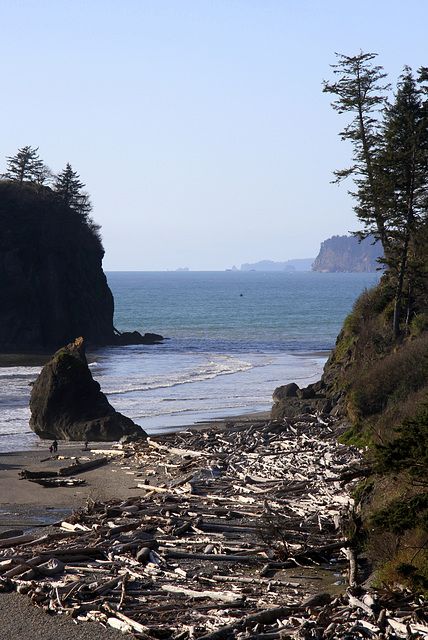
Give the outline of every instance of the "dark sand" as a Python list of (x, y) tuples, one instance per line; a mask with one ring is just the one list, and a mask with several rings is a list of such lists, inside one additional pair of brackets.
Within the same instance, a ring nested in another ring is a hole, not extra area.
[(27, 469), (34, 471), (47, 470), (54, 470), (71, 465), (77, 457), (81, 463), (101, 456), (102, 451), (114, 450), (108, 443), (99, 445), (98, 449), (84, 450), (83, 445), (59, 443), (58, 457), (46, 455), (43, 451), (32, 451), (0, 454), (0, 481), (1, 485), (0, 504), (0, 533), (6, 529), (19, 528), (25, 531), (62, 520), (67, 519), (72, 511), (86, 506), (87, 500), (102, 501), (125, 498), (142, 494), (135, 487), (135, 475), (126, 459), (112, 457), (107, 464), (81, 473), (79, 477), (85, 480), (85, 484), (80, 486), (47, 488), (20, 477), (20, 471)]
[[(113, 458), (104, 466), (81, 473), (78, 477), (85, 478), (85, 485), (76, 487), (45, 488), (38, 484), (20, 478), (19, 472), (24, 469), (39, 470), (52, 470), (70, 465), (76, 455), (83, 462), (85, 458), (92, 458), (100, 455), (95, 451), (84, 451), (82, 445), (60, 443), (58, 454), (67, 458), (41, 461), (48, 456), (42, 451), (33, 451), (0, 454), (0, 533), (13, 529), (27, 531), (67, 519), (74, 510), (85, 506), (88, 499), (98, 500), (123, 499), (132, 495), (140, 495), (142, 491), (132, 487), (135, 483), (136, 468), (132, 473), (126, 459)], [(0, 593), (0, 640), (117, 640), (135, 637), (110, 628), (104, 628), (97, 623), (77, 622), (65, 615), (51, 616), (32, 604), (28, 597), (15, 593), (6, 594)], [(109, 449), (109, 444), (102, 444), (103, 449)]]
[(28, 597), (17, 593), (0, 594), (0, 640), (134, 640), (134, 636), (128, 633), (124, 634), (110, 627), (106, 628), (95, 622), (77, 622), (67, 615), (61, 615), (51, 616), (39, 608), (33, 605)]

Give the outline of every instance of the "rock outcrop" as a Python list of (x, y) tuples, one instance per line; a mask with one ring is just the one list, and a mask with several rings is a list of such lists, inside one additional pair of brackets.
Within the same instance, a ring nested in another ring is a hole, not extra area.
[(30, 408), (31, 412), (30, 427), (40, 438), (85, 441), (116, 441), (126, 436), (136, 439), (146, 437), (144, 430), (130, 419), (116, 411), (109, 403), (105, 395), (101, 392), (99, 383), (94, 380), (87, 364), (83, 339), (79, 337), (76, 341), (59, 350), (44, 367), (35, 382), (30, 396)]
[(152, 345), (161, 343), (164, 339), (164, 337), (158, 334), (150, 333), (141, 334), (140, 332), (136, 331), (119, 333), (118, 331), (113, 344), (117, 346), (136, 345)]
[(292, 383), (276, 388), (273, 394), (273, 399), (274, 403), (270, 414), (272, 419), (281, 419), (285, 417), (292, 418), (297, 417), (303, 414), (313, 414), (318, 413), (334, 415), (336, 417), (340, 417), (342, 412), (342, 407), (339, 398), (335, 398), (330, 394), (323, 381), (321, 380), (316, 383), (312, 384), (305, 388), (301, 389), (294, 383)]
[(96, 225), (88, 218), (60, 205), (49, 187), (37, 189), (34, 185), (20, 184), (0, 180), (0, 220), (3, 231), (0, 238), (0, 352), (27, 353), (37, 351), (52, 352), (81, 334), (87, 343), (97, 345), (114, 344), (113, 312), (114, 308), (113, 297), (102, 269), (103, 248)]

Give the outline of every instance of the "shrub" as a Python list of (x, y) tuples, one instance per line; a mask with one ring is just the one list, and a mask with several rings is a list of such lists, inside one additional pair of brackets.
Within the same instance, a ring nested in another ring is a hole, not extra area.
[(381, 473), (399, 472), (406, 469), (413, 484), (428, 485), (428, 408), (425, 408), (416, 416), (412, 419), (404, 420), (397, 430), (398, 436), (390, 442), (384, 445), (376, 445), (377, 470)]
[(424, 492), (416, 495), (406, 500), (398, 498), (392, 500), (388, 506), (374, 514), (371, 519), (371, 524), (380, 531), (386, 531), (397, 534), (403, 534), (406, 530), (410, 530), (420, 526), (426, 531), (428, 531), (428, 492)]
[(352, 386), (351, 407), (354, 412), (362, 417), (376, 414), (405, 400), (408, 395), (423, 387), (427, 382), (428, 344), (428, 336), (424, 333), (419, 339), (402, 344), (397, 350), (390, 353), (382, 358), (360, 368), (353, 381)]
[(417, 337), (422, 333), (428, 331), (428, 313), (420, 313), (415, 316), (411, 322), (410, 327), (410, 335), (413, 337)]

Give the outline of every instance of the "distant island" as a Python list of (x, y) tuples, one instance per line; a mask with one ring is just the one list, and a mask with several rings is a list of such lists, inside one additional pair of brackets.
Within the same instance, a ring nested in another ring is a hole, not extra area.
[(321, 243), (320, 251), (312, 265), (312, 272), (375, 272), (380, 266), (378, 260), (383, 254), (382, 248), (380, 244), (375, 242), (373, 236), (370, 236), (360, 243), (356, 237), (344, 235), (342, 236), (336, 235)]

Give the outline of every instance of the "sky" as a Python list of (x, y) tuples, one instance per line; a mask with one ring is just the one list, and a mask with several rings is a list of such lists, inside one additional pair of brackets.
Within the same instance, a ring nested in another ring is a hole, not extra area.
[(338, 136), (346, 121), (330, 107), (331, 96), (322, 92), (322, 81), (333, 79), (330, 65), (336, 62), (335, 52), (352, 56), (362, 51), (378, 53), (376, 63), (382, 65), (394, 84), (406, 64), (414, 70), (428, 65), (428, 0), (212, 0), (0, 0), (0, 122), (1, 134), (0, 173), (6, 170), (6, 158), (27, 144), (39, 148), (39, 156), (57, 174), (69, 162), (85, 184), (93, 205), (92, 218), (100, 225), (105, 251), (103, 266), (106, 271), (218, 270), (266, 259), (277, 261), (317, 257), (321, 242), (333, 235), (342, 235), (359, 228), (348, 191), (352, 184), (332, 185), (332, 171), (349, 166), (352, 148)]

